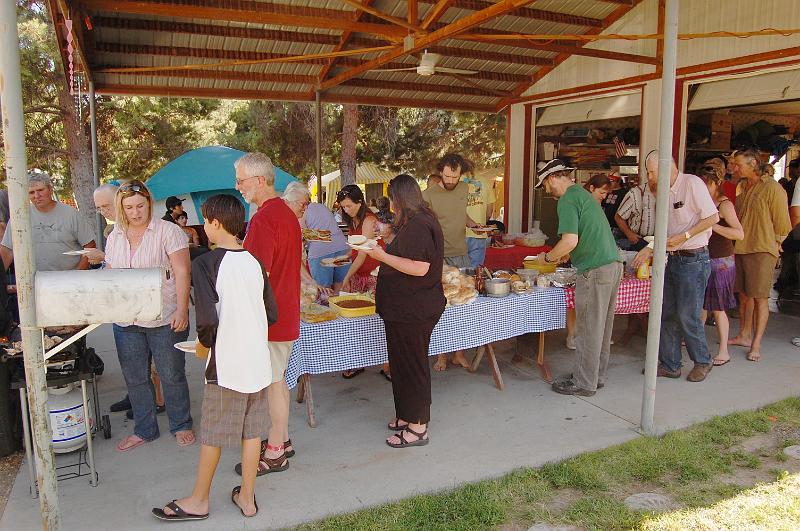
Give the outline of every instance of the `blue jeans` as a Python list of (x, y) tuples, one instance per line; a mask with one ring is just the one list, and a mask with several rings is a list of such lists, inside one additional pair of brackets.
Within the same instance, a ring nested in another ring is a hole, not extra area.
[(711, 269), (708, 251), (704, 249), (693, 256), (669, 255), (664, 279), (659, 357), (660, 363), (670, 371), (679, 371), (682, 365), (681, 340), (685, 341), (688, 353), (693, 362), (701, 364), (712, 363), (707, 344), (704, 325), (701, 316), (706, 288)]
[(152, 358), (161, 381), (170, 428), (172, 434), (192, 428), (193, 422), (190, 413), (189, 391), (185, 371), (185, 354), (172, 346), (178, 342), (185, 341), (188, 337), (188, 329), (182, 332), (174, 332), (169, 325), (153, 328), (147, 328), (134, 325), (123, 327), (114, 324), (113, 331), (120, 365), (126, 382), (135, 422), (134, 434), (147, 441), (153, 440), (159, 437), (154, 391), (150, 376), (150, 362)]
[(489, 241), (489, 238), (479, 238), (467, 237), (466, 240), (471, 267), (475, 268), (476, 267), (484, 264), (487, 245)]
[(328, 258), (334, 258), (338, 256), (351, 254), (349, 250), (345, 250), (334, 252), (315, 258), (308, 258), (309, 271), (312, 277), (317, 284), (323, 287), (330, 287), (335, 283), (343, 283), (351, 264), (335, 267), (329, 267), (322, 265), (321, 260)]

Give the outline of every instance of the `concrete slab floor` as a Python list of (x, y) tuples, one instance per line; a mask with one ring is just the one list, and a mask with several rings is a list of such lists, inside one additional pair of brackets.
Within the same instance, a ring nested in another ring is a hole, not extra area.
[[(591, 398), (577, 398), (554, 394), (531, 363), (511, 364), (514, 341), (503, 341), (496, 347), (507, 390), (500, 392), (494, 386), (488, 366), (484, 361), (476, 375), (451, 366), (445, 373), (434, 373), (431, 445), (398, 451), (385, 445), (386, 423), (394, 416), (390, 384), (373, 367), (353, 380), (343, 380), (337, 373), (312, 377), (318, 425), (314, 430), (306, 425), (305, 406), (292, 402), (290, 430), (297, 452), (288, 471), (259, 478), (257, 486), (260, 514), (246, 521), (229, 500), (231, 488), (240, 483), (232, 468), (239, 460), (237, 450), (224, 450), (212, 491), (210, 519), (181, 527), (202, 530), (267, 529), (286, 527), (423, 493), (436, 492), (466, 483), (499, 476), (523, 466), (535, 466), (635, 439), (641, 404), (645, 340), (636, 336), (627, 347), (614, 345), (608, 385)], [(132, 423), (120, 413), (112, 414), (113, 437), (108, 441), (99, 436), (94, 439), (100, 486), (94, 489), (85, 477), (58, 482), (64, 529), (151, 529), (160, 524), (150, 514), (150, 509), (191, 492), (199, 447), (179, 448), (169, 433), (166, 417), (159, 416), (162, 438), (124, 454), (114, 450), (117, 441), (132, 431)], [(733, 362), (712, 372), (706, 383), (659, 379), (655, 424), (663, 431), (684, 427), (717, 415), (753, 408), (800, 393), (800, 351), (788, 342), (797, 332), (797, 318), (772, 314), (761, 363), (746, 362), (743, 348), (732, 348)], [(103, 326), (88, 337), (107, 365), (99, 383), (102, 410), (126, 394), (117, 360), (110, 326)], [(29, 496), (27, 470), (24, 463), (0, 523), (0, 530), (40, 529), (39, 504)], [(555, 376), (571, 371), (572, 352), (565, 349), (563, 330), (547, 334), (547, 353)], [(196, 423), (198, 427), (204, 363), (189, 355), (186, 362)], [(617, 337), (625, 329), (626, 317), (617, 318)]]

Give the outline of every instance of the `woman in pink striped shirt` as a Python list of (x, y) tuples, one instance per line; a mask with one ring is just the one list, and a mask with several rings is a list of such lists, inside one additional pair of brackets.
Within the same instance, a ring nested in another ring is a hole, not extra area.
[(152, 216), (152, 194), (141, 181), (135, 180), (120, 187), (115, 198), (117, 225), (108, 238), (106, 249), (106, 265), (113, 268), (165, 268), (167, 279), (162, 290), (163, 306), (162, 320), (127, 323), (114, 323), (113, 330), (120, 364), (127, 386), (135, 422), (134, 433), (123, 439), (116, 447), (120, 452), (129, 450), (159, 437), (154, 392), (150, 377), (150, 361), (151, 355), (161, 380), (171, 431), (180, 447), (195, 443), (190, 412), (189, 392), (185, 371), (185, 354), (173, 347), (175, 343), (186, 340), (188, 336), (188, 310), (191, 266), (187, 239), (179, 226)]

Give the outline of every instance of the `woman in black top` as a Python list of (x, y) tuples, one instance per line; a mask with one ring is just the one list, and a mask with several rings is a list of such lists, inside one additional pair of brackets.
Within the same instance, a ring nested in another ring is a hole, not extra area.
[(441, 227), (435, 215), (427, 205), (415, 180), (410, 175), (399, 175), (390, 182), (388, 192), (395, 218), (394, 227), (395, 237), (385, 250), (378, 246), (367, 254), (381, 262), (376, 292), (377, 313), (384, 319), (389, 360), (392, 371), (392, 384), (397, 417), (388, 424), (389, 429), (400, 432), (386, 439), (387, 444), (396, 448), (424, 445), (429, 442), (427, 426), (430, 418), (431, 388), (428, 355), (431, 334), (446, 305), (441, 280), (444, 255), (444, 241)]

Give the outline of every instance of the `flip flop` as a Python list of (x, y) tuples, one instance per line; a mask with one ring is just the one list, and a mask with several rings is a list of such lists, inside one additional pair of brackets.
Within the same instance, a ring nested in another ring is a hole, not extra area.
[(381, 368), (380, 373), (387, 381), (392, 382), (392, 380), (391, 373), (386, 372), (386, 371), (382, 369)]
[[(117, 444), (116, 449), (120, 452), (125, 452), (133, 449), (146, 443), (146, 441), (137, 436), (133, 435), (129, 435)], [(125, 442), (135, 436), (138, 440), (133, 444), (129, 446), (123, 446)]]
[[(185, 447), (193, 445), (196, 441), (196, 436), (189, 430), (185, 430), (185, 432), (176, 432), (176, 443), (177, 443), (179, 447)], [(183, 443), (177, 438), (177, 434), (178, 433), (184, 433), (186, 432), (191, 433), (192, 433), (192, 437), (191, 442), (186, 442), (185, 438)]]
[(169, 521), (191, 521), (204, 520), (209, 517), (209, 513), (201, 515), (186, 513), (181, 507), (177, 505), (176, 500), (171, 500), (173, 501), (165, 505), (166, 507), (172, 510), (175, 514), (166, 514), (162, 508), (153, 508), (152, 511), (153, 516), (160, 520)]
[(800, 337), (796, 337), (791, 340), (791, 342), (792, 344), (797, 347), (800, 347)]
[(351, 379), (360, 374), (364, 372), (366, 370), (363, 368), (360, 368), (352, 370), (346, 371), (342, 373), (342, 377), (346, 379)]
[(243, 510), (241, 506), (237, 503), (235, 499), (236, 495), (240, 494), (241, 486), (237, 486), (233, 488), (231, 495), (231, 499), (232, 503), (238, 507), (242, 515), (247, 518), (256, 516), (258, 513), (258, 507), (256, 499), (254, 494), (254, 503), (256, 510), (255, 514), (250, 515), (246, 515)]
[(730, 362), (731, 361), (730, 357), (729, 359), (719, 362), (715, 361), (717, 360), (712, 360), (714, 368), (715, 367), (719, 367), (724, 365)]

